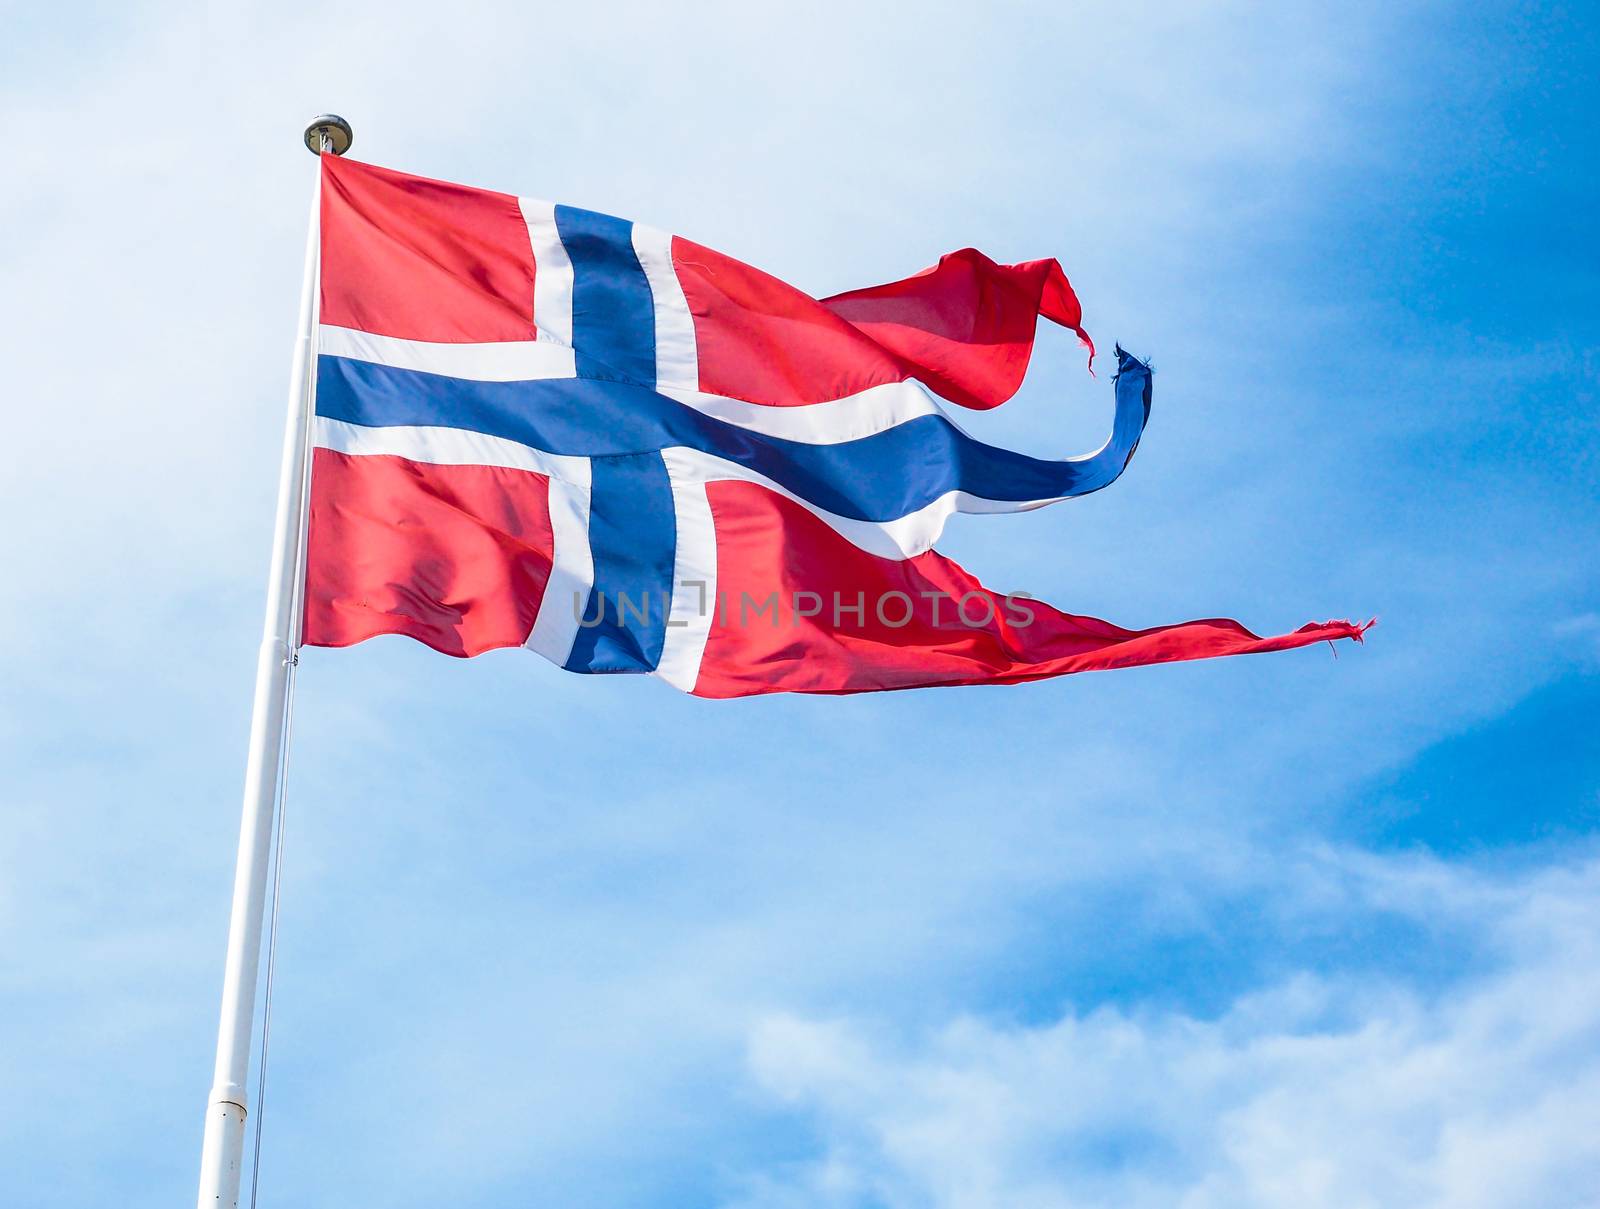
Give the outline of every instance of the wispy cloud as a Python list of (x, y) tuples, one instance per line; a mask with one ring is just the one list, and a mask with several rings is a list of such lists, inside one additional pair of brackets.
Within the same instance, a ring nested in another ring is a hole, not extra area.
[(809, 1121), (818, 1140), (814, 1154), (781, 1173), (753, 1173), (734, 1203), (746, 1209), (808, 1205), (982, 1209), (989, 1206), (1304, 1209), (1362, 1206), (1450, 1207), (1584, 1204), (1600, 1178), (1592, 1128), (1600, 1098), (1600, 863), (1506, 879), (1444, 867), (1354, 858), (1343, 871), (1353, 892), (1338, 907), (1343, 915), (1376, 909), (1481, 929), (1482, 956), (1493, 968), (1440, 988), (1416, 986), (1398, 967), (1382, 977), (1326, 977), (1310, 971), (1235, 1000), (1218, 1018), (1199, 1019), (1181, 1012), (1101, 1009), (1026, 1028), (961, 1017), (930, 1033), (908, 1036), (883, 1022), (771, 1017), (752, 1032), (749, 1064), (760, 1087)]

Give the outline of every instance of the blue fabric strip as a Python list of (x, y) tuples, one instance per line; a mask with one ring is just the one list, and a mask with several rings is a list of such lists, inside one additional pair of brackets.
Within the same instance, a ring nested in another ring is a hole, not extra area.
[(666, 467), (659, 453), (647, 453), (594, 458), (592, 466), (589, 539), (594, 563), (593, 587), (565, 668), (574, 672), (634, 673), (654, 671), (661, 657), (672, 595), (676, 528), (672, 494)]
[(742, 463), (825, 510), (856, 520), (885, 521), (905, 516), (954, 489), (995, 501), (1023, 501), (1080, 495), (1103, 488), (1118, 478), (1136, 447), (1149, 412), (1150, 372), (1141, 362), (1120, 350), (1113, 433), (1106, 447), (1091, 457), (1069, 461), (1039, 459), (991, 446), (967, 436), (942, 416), (922, 416), (860, 440), (830, 445), (813, 445), (759, 434), (716, 420), (644, 386), (610, 380), (557, 379), (515, 382), (474, 382), (325, 356), (320, 359), (317, 410), (323, 417), (366, 426), (441, 426), (481, 432), (556, 454), (603, 457), (685, 446)]
[(554, 211), (556, 227), (573, 268), (572, 338), (579, 378), (614, 379), (652, 386), (656, 383), (656, 365), (653, 294), (632, 245), (632, 224), (624, 220), (559, 204)]

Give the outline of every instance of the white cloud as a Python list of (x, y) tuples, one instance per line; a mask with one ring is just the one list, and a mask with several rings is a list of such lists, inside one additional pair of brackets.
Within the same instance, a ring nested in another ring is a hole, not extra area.
[(797, 1205), (1036, 1209), (1179, 1207), (1183, 1209), (1350, 1209), (1367, 1206), (1533, 1209), (1595, 1203), (1600, 1167), (1594, 1132), (1600, 1103), (1600, 864), (1518, 877), (1494, 877), (1436, 865), (1353, 856), (1351, 885), (1368, 906), (1481, 929), (1481, 956), (1492, 968), (1438, 991), (1403, 980), (1302, 975), (1237, 1001), (1215, 1020), (1173, 1012), (1101, 1009), (1038, 1027), (1012, 1027), (961, 1017), (930, 1036), (899, 1041), (867, 1024), (773, 1015), (750, 1038), (750, 1068), (765, 1092), (814, 1119), (822, 1145), (812, 1161), (752, 1180), (738, 1203), (748, 1209)]

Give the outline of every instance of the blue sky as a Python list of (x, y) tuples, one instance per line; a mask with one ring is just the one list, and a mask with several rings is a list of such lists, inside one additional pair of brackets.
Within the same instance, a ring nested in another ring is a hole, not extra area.
[[(354, 122), (357, 159), (640, 218), (754, 262), (819, 295), (902, 276), (970, 243), (1003, 260), (1060, 256), (1103, 348), (1116, 339), (1156, 361), (1155, 413), (1132, 470), (1112, 490), (1033, 515), (957, 520), (942, 547), (991, 583), (1134, 626), (1218, 614), (1275, 632), (1317, 617), (1380, 615), (1367, 646), (1076, 677), (1020, 688), (712, 703), (637, 678), (576, 678), (514, 651), (457, 663), (396, 639), (307, 655), (300, 675), (262, 1203), (292, 1205), (1037, 1209), (1591, 1205), (1600, 1180), (1600, 743), (1600, 576), (1597, 572), (1597, 31), (1579, 5), (857, 5), (543, 8), (409, 5), (75, 7), (13, 13), (0, 76), (9, 169), (0, 185), (0, 308), (11, 386), (0, 709), (0, 1200), (11, 1206), (170, 1205), (192, 1197), (209, 1078), (281, 412), (312, 163), (297, 141), (308, 117), (331, 108)], [(1110, 391), (1055, 332), (1020, 397), (974, 429), (1038, 453), (1089, 448), (1110, 416)]]

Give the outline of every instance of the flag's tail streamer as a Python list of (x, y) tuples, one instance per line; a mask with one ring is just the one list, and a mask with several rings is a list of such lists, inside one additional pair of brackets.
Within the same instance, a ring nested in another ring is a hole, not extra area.
[(1058, 261), (1053, 258), (1003, 266), (972, 247), (944, 255), (937, 265), (905, 279), (824, 298), (822, 304), (902, 360), (916, 378), (949, 401), (974, 409), (994, 408), (1014, 396), (1026, 373), (1035, 341), (1037, 318), (1042, 317), (1074, 331), (1087, 349), (1092, 372), (1095, 345), (1082, 324), (1082, 306)]

